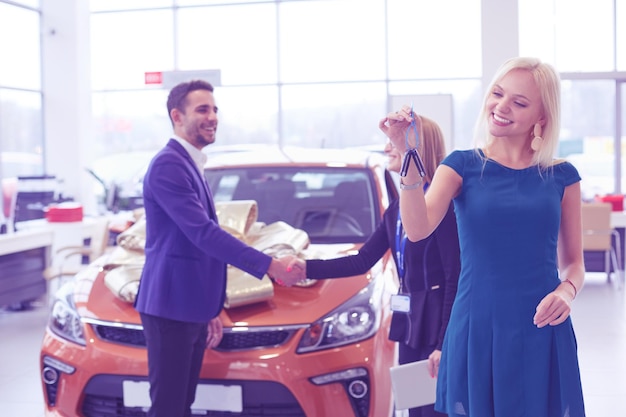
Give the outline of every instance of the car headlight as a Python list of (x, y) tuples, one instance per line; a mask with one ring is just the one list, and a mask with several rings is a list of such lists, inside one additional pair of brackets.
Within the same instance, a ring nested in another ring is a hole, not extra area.
[(55, 334), (62, 338), (80, 345), (85, 346), (86, 342), (84, 332), (84, 326), (76, 309), (73, 300), (73, 283), (68, 283), (61, 288), (55, 295), (50, 314), (48, 324), (49, 329)]
[(381, 319), (381, 297), (383, 284), (382, 279), (374, 279), (366, 287), (353, 297), (327, 315), (314, 322), (307, 328), (298, 345), (297, 353), (305, 353), (354, 343), (368, 338), (375, 334), (379, 328)]

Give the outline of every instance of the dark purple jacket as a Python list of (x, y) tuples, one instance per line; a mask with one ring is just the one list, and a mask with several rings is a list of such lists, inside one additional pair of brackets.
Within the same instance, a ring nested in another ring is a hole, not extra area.
[(222, 310), (225, 297), (226, 267), (230, 264), (259, 278), (264, 277), (272, 258), (248, 246), (219, 227), (212, 197), (207, 184), (188, 153), (176, 140), (170, 139), (166, 146), (153, 158), (144, 179), (143, 192), (146, 221), (146, 258), (135, 306), (138, 312), (180, 321), (201, 323), (208, 322)]

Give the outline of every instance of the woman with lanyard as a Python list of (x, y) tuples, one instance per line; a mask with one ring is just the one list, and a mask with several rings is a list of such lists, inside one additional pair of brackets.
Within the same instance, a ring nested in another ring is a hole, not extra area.
[[(324, 260), (318, 259), (306, 261), (306, 277), (316, 279), (347, 277), (364, 273), (369, 270), (390, 248), (396, 262), (400, 283), (399, 293), (393, 296), (391, 301), (393, 313), (389, 338), (399, 342), (399, 364), (428, 359), (432, 377), (437, 375), (443, 340), (456, 291), (460, 267), (460, 254), (455, 216), (452, 205), (436, 230), (427, 239), (414, 243), (407, 240), (402, 225), (397, 198), (389, 206), (385, 212), (383, 220), (361, 248), (357, 254), (340, 258)], [(420, 153), (423, 157), (424, 182), (411, 187), (422, 186), (426, 189), (436, 168), (446, 155), (444, 140), (439, 126), (432, 120), (422, 117), (423, 137), (420, 143)], [(388, 141), (384, 149), (388, 159), (387, 170), (401, 172), (403, 155)], [(445, 416), (434, 411), (433, 404), (409, 410), (409, 417)], [(380, 121), (384, 125), (386, 119)]]

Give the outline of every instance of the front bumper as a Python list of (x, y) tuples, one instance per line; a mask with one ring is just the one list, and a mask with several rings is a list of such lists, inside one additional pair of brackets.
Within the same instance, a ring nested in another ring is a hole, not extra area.
[[(371, 417), (389, 416), (392, 412), (392, 399), (388, 369), (395, 363), (395, 346), (383, 332), (378, 332), (374, 337), (356, 344), (304, 354), (295, 354), (295, 346), (301, 335), (301, 329), (284, 344), (273, 348), (228, 352), (212, 350), (205, 353), (200, 385), (241, 387), (241, 413), (201, 409), (196, 411), (198, 415), (223, 416), (299, 416), (331, 417), (340, 416)], [(142, 348), (105, 342), (98, 337), (91, 326), (86, 326), (87, 346), (83, 347), (67, 342), (46, 330), (41, 355), (42, 383), (47, 417), (75, 416), (88, 417), (129, 417), (146, 416), (145, 408), (124, 406), (124, 381), (147, 381), (146, 351)]]

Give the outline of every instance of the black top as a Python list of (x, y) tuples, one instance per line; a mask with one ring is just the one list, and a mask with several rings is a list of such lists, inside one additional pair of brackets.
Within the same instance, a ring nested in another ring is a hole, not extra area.
[[(418, 242), (406, 241), (404, 256), (406, 270), (401, 292), (411, 295), (411, 313), (394, 312), (390, 329), (390, 339), (403, 342), (415, 349), (430, 346), (440, 350), (456, 293), (460, 267), (460, 254), (455, 215), (452, 203), (442, 221), (430, 236)], [(361, 248), (358, 254), (334, 259), (322, 260), (306, 260), (307, 278), (319, 279), (345, 277), (366, 273), (390, 248), (397, 266), (396, 235), (399, 204), (397, 199), (389, 205), (384, 215), (383, 220)]]

